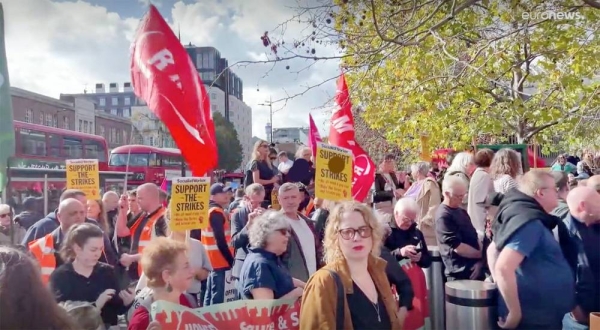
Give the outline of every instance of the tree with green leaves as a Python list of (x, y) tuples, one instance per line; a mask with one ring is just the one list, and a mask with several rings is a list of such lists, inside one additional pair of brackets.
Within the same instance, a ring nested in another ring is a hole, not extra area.
[(242, 147), (239, 140), (237, 132), (235, 129), (233, 124), (225, 119), (220, 113), (216, 112), (212, 114), (215, 127), (215, 132), (218, 150), (218, 167), (220, 170), (224, 170), (228, 172), (232, 172), (240, 167), (243, 157)]
[[(370, 0), (366, 1), (341, 1), (337, 27), (344, 36), (343, 44), (351, 54), (356, 49), (379, 48), (379, 64), (350, 70), (347, 74), (353, 98), (365, 104), (364, 119), (371, 128), (381, 129), (389, 141), (395, 141), (404, 148), (418, 149), (420, 135), (428, 135), (434, 147), (465, 146), (478, 134), (513, 135), (522, 143), (550, 141), (559, 134), (564, 138), (579, 138), (578, 134), (599, 128), (600, 96), (599, 92), (600, 44), (600, 11), (582, 4), (569, 6), (566, 1), (432, 1), (407, 8), (409, 1)], [(356, 67), (366, 60), (358, 56), (343, 59), (351, 67)]]
[[(600, 129), (600, 6), (598, 0), (520, 0), (502, 1), (462, 0), (430, 1), (384, 0), (317, 0), (318, 5), (300, 8), (293, 19), (300, 21), (304, 16), (309, 35), (294, 37), (294, 42), (282, 43), (283, 38), (271, 38), (280, 49), (290, 44), (295, 46), (278, 52), (275, 61), (314, 56), (314, 61), (339, 59), (346, 74), (353, 102), (363, 106), (362, 118), (369, 128), (363, 131), (367, 139), (372, 129), (384, 136), (388, 143), (395, 144), (402, 149), (415, 151), (420, 148), (420, 136), (429, 136), (431, 148), (446, 147), (462, 148), (479, 135), (496, 136), (513, 136), (521, 143), (536, 142), (548, 147), (558, 138), (575, 142)], [(336, 45), (340, 53), (328, 57), (319, 47)], [(304, 54), (304, 47), (311, 47), (310, 55)]]

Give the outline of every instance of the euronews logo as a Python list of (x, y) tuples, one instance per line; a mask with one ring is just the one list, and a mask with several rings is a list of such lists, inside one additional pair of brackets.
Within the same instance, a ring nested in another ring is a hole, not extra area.
[(522, 19), (531, 20), (566, 20), (583, 19), (583, 15), (579, 12), (563, 12), (546, 11), (542, 12), (522, 12)]

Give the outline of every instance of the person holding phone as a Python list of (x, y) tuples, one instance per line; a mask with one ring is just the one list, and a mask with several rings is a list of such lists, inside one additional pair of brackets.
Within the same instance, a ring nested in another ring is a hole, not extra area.
[(99, 227), (92, 224), (84, 223), (75, 225), (67, 232), (65, 242), (62, 246), (61, 255), (65, 263), (56, 269), (50, 277), (50, 287), (58, 302), (75, 301), (90, 302), (101, 311), (102, 319), (107, 329), (118, 324), (118, 315), (124, 314), (133, 302), (134, 298), (133, 289), (122, 289), (112, 267), (99, 261), (104, 248), (103, 233)]
[(396, 258), (410, 280), (414, 296), (412, 303), (413, 308), (408, 310), (404, 319), (403, 330), (413, 330), (422, 328), (425, 324), (425, 320), (429, 315), (429, 310), (427, 300), (428, 292), (425, 277), (422, 268), (426, 268), (430, 267), (432, 260), (423, 233), (418, 229), (416, 220), (420, 209), (418, 203), (413, 199), (409, 197), (399, 199), (394, 208), (394, 217), (396, 228), (391, 228), (391, 232), (387, 238), (384, 244)]

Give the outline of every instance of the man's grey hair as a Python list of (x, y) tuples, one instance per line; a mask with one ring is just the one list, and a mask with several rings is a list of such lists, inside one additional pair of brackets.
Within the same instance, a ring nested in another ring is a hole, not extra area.
[(464, 187), (466, 190), (468, 187), (468, 185), (466, 181), (461, 177), (452, 175), (445, 178), (444, 179), (442, 183), (442, 192), (445, 193), (453, 194), (454, 190), (455, 187), (460, 186)]
[(281, 185), (278, 191), (279, 195), (280, 195), (286, 192), (293, 190), (299, 191), (299, 189), (297, 185), (293, 183), (287, 182), (289, 183), (283, 183), (285, 184)]
[(412, 172), (416, 172), (422, 175), (423, 176), (427, 176), (430, 170), (430, 164), (424, 161), (420, 161), (416, 163), (411, 165), (411, 170)]
[(456, 172), (456, 171), (465, 173), (466, 175), (469, 165), (474, 163), (473, 155), (470, 153), (466, 152), (462, 152), (458, 154), (457, 154), (453, 160), (452, 163), (447, 170), (447, 173)]
[(406, 211), (414, 212), (418, 214), (419, 212), (419, 208), (418, 204), (414, 199), (409, 197), (405, 197), (398, 200), (395, 205), (394, 210), (394, 214), (402, 214)]
[(104, 329), (104, 325), (101, 316), (101, 311), (95, 306), (91, 303), (82, 301), (68, 301), (57, 304), (64, 309), (71, 319), (71, 320), (75, 322), (78, 328), (84, 330), (97, 330)]
[(245, 190), (246, 197), (247, 196), (263, 193), (265, 192), (264, 186), (258, 183), (255, 183), (248, 185)]
[(248, 233), (250, 246), (254, 248), (262, 248), (266, 247), (267, 240), (270, 235), (280, 229), (289, 229), (290, 227), (288, 221), (283, 213), (275, 211), (267, 211), (255, 219), (251, 227), (249, 228)]
[[(544, 170), (532, 169), (526, 173), (519, 179), (518, 188), (521, 192), (533, 198), (539, 190), (546, 188), (554, 188), (547, 185), (547, 181), (552, 181), (554, 184), (554, 178), (551, 173)], [(552, 180), (546, 180), (550, 178)]]
[(112, 191), (108, 191), (103, 195), (102, 200), (106, 200), (107, 199), (111, 196), (116, 197), (114, 198), (119, 199), (119, 195), (114, 191), (110, 190)]

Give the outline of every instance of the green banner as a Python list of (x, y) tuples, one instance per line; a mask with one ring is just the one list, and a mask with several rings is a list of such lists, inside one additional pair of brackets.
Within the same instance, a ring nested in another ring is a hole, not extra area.
[(0, 2), (0, 119), (0, 191), (3, 191), (6, 186), (8, 179), (7, 167), (9, 158), (13, 156), (15, 151), (15, 138), (13, 120), (12, 104), (11, 100), (8, 67), (5, 47), (4, 14), (2, 5)]

